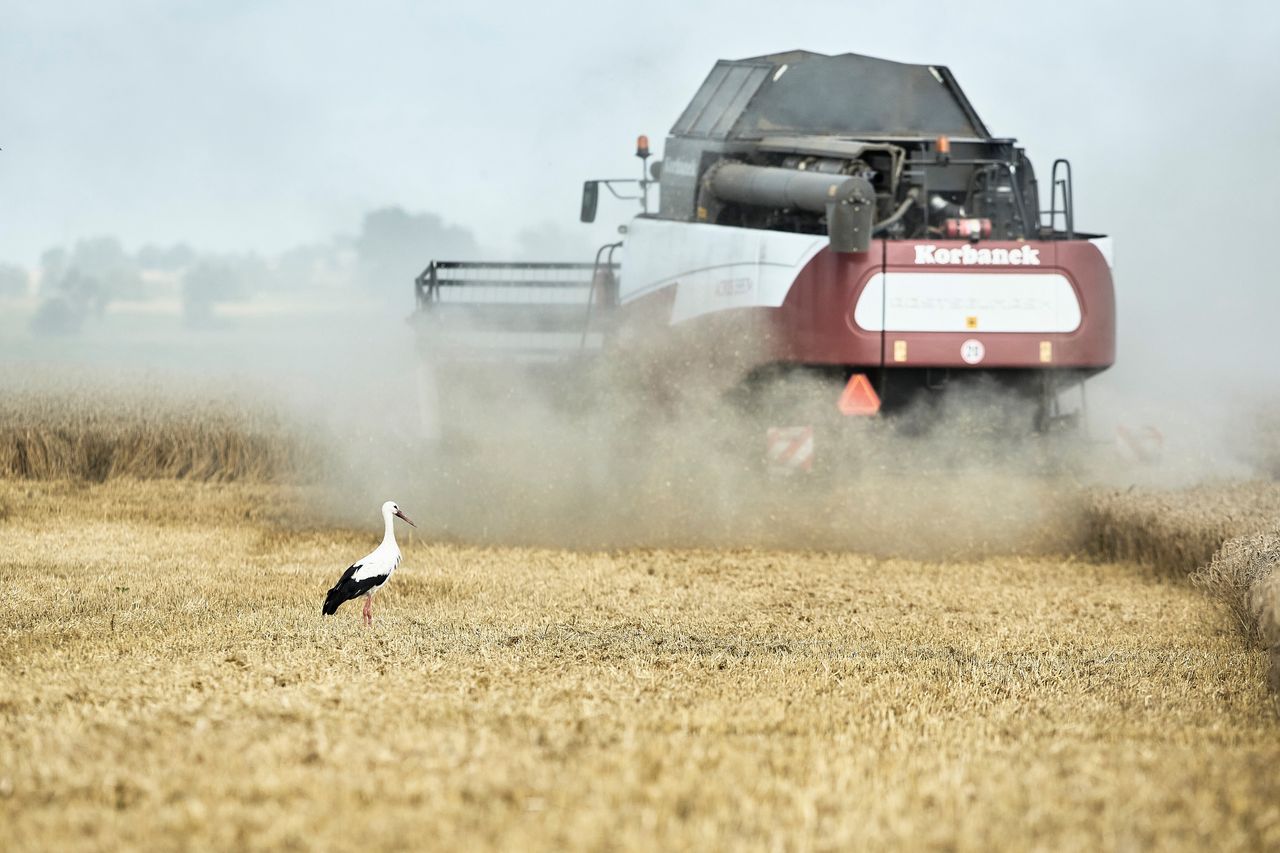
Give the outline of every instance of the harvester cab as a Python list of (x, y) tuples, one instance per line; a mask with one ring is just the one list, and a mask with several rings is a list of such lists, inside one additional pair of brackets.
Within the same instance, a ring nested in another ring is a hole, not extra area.
[[(438, 356), (456, 333), (468, 332), (471, 342), (452, 350), (455, 357), (473, 358), (486, 349), (475, 325), (449, 322), (457, 312), (507, 330), (505, 357), (574, 363), (605, 350), (619, 358), (645, 360), (645, 377), (680, 384), (694, 362), (715, 362), (717, 375), (747, 400), (796, 371), (827, 379), (832, 393), (818, 406), (842, 418), (904, 409), (978, 377), (1034, 404), (1033, 427), (1044, 431), (1068, 419), (1059, 408), (1060, 392), (1111, 365), (1116, 345), (1110, 238), (1075, 229), (1070, 163), (1058, 159), (1052, 166), (1045, 210), (1033, 164), (1014, 139), (992, 136), (946, 66), (905, 64), (853, 54), (832, 56), (795, 51), (717, 63), (669, 132), (661, 161), (651, 160), (648, 139), (638, 140), (639, 179), (593, 179), (584, 185), (581, 220), (594, 220), (602, 193), (640, 203), (620, 242), (602, 247), (593, 261), (562, 264), (430, 264), (416, 282), (424, 346)], [(863, 404), (845, 406), (855, 385)], [(561, 347), (545, 347), (558, 334)]]

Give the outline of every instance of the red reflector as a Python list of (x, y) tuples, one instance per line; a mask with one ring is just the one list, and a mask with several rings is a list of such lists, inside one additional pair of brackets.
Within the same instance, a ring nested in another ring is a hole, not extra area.
[(965, 219), (957, 218), (949, 218), (944, 221), (944, 234), (950, 239), (961, 239), (973, 237), (989, 237), (992, 231), (991, 219), (981, 218), (972, 218)]
[(814, 451), (814, 432), (812, 426), (799, 426), (801, 427), (768, 428), (766, 432), (767, 446), (766, 459), (770, 472), (789, 474), (798, 471), (812, 471)]
[(855, 373), (850, 379), (839, 400), (838, 405), (839, 411), (845, 415), (854, 415), (864, 416), (877, 414), (881, 404), (878, 396), (866, 376), (860, 373)]

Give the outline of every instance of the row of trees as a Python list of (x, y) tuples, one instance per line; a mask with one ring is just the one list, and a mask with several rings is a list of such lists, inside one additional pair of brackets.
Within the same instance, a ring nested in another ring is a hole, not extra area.
[[(212, 322), (214, 305), (248, 298), (254, 293), (311, 290), (356, 290), (381, 301), (402, 302), (408, 297), (408, 284), (430, 258), (477, 259), (495, 254), (484, 251), (472, 232), (431, 213), (410, 213), (399, 207), (388, 207), (365, 214), (358, 234), (295, 247), (271, 258), (252, 253), (203, 253), (182, 242), (171, 246), (147, 245), (130, 254), (114, 236), (82, 240), (70, 248), (53, 248), (43, 254), (38, 277), (40, 304), (31, 324), (34, 331), (49, 334), (75, 333), (117, 300), (145, 300), (179, 293), (188, 325), (199, 326)], [(520, 234), (519, 256), (542, 257), (568, 251), (576, 259), (590, 250), (553, 226), (542, 226)], [(0, 297), (27, 294), (32, 282), (25, 269), (0, 264)]]

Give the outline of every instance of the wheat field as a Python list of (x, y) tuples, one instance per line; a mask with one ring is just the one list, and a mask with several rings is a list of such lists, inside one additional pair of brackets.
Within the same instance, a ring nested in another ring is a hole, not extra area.
[(1055, 848), (1263, 849), (1280, 845), (1280, 742), (1261, 654), (1246, 647), (1203, 593), (1155, 568), (1053, 555), (930, 563), (830, 553), (713, 550), (572, 551), (470, 547), (402, 537), (405, 563), (376, 604), (374, 628), (366, 631), (353, 604), (324, 620), (319, 602), (339, 571), (377, 540), (377, 517), (358, 530), (307, 524), (305, 489), (267, 484), (116, 479), (103, 483), (0, 480), (0, 619), (4, 678), (0, 685), (0, 827), (7, 849), (640, 849)]
[[(134, 387), (121, 379), (95, 384), (87, 379), (40, 382), (27, 377), (19, 383), (0, 365), (0, 479), (105, 481), (116, 477), (209, 480), (266, 480), (296, 479), (305, 470), (314, 468), (319, 450), (275, 410), (242, 393), (206, 398), (197, 393), (200, 385), (183, 389), (171, 384), (162, 389)], [(46, 374), (34, 372), (37, 380)]]

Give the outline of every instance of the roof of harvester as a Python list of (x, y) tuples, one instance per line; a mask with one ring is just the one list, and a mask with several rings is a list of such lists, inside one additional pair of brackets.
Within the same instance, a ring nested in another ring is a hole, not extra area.
[(990, 138), (989, 132), (946, 66), (913, 65), (850, 53), (832, 56), (805, 51), (793, 51), (739, 60), (719, 60), (671, 131), (673, 135), (724, 140), (754, 140), (778, 134), (871, 137), (931, 137), (943, 134), (959, 138)]

